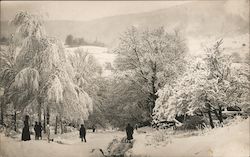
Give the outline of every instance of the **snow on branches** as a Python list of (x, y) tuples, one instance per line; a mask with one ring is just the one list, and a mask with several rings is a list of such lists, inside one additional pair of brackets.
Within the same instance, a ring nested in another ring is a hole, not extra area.
[(43, 24), (40, 16), (30, 14), (27, 12), (20, 12), (18, 13), (17, 13), (13, 20), (10, 22), (13, 24), (16, 26), (17, 26), (17, 28), (16, 32), (21, 34), (20, 35), (24, 38), (25, 38), (29, 36), (36, 36), (34, 37), (39, 38), (45, 35), (45, 32), (43, 28)]
[(115, 65), (118, 70), (123, 72), (118, 75), (121, 77), (125, 76), (127, 80), (129, 80), (138, 86), (145, 94), (148, 112), (152, 115), (152, 109), (155, 105), (157, 97), (156, 92), (161, 88), (167, 83), (169, 83), (176, 79), (178, 75), (182, 73), (185, 64), (184, 57), (186, 53), (186, 47), (185, 40), (177, 33), (179, 32), (171, 33), (168, 32), (162, 27), (155, 29), (147, 29), (142, 31), (134, 27), (130, 28), (121, 36), (119, 45), (115, 52), (119, 55), (115, 61)]
[(174, 119), (176, 115), (185, 114), (183, 113), (188, 113), (192, 114), (192, 113), (198, 106), (196, 105), (201, 105), (201, 106), (205, 105), (201, 103), (197, 103), (198, 100), (204, 85), (206, 81), (206, 77), (208, 76), (208, 72), (204, 69), (204, 61), (203, 61), (198, 58), (195, 60), (192, 59), (192, 62), (188, 62), (189, 64), (187, 68), (186, 67), (186, 72), (180, 77), (177, 80), (174, 85), (167, 84), (160, 90), (157, 93), (159, 97), (156, 101), (156, 105), (154, 109), (154, 118), (157, 119), (165, 119), (170, 120)]
[(55, 103), (59, 103), (63, 102), (63, 88), (61, 83), (58, 77), (56, 76), (54, 76), (54, 78), (51, 83), (51, 87), (49, 88), (47, 94), (48, 92), (48, 101), (55, 102)]
[[(10, 99), (22, 95), (24, 99), (21, 101), (22, 110), (27, 110), (31, 111), (33, 109), (49, 108), (54, 111), (55, 114), (60, 114), (64, 119), (77, 120), (79, 119), (86, 120), (93, 107), (92, 105), (92, 101), (86, 92), (80, 89), (74, 79), (76, 75), (72, 66), (66, 57), (62, 43), (56, 39), (47, 37), (43, 28), (43, 24), (40, 17), (35, 15), (32, 15), (26, 12), (19, 12), (11, 22), (13, 24), (17, 27), (15, 37), (19, 36), (21, 40), (21, 46), (20, 51), (17, 55), (15, 63), (18, 71), (12, 84), (10, 87), (15, 88), (12, 92)], [(21, 97), (17, 99), (23, 98)]]
[(38, 91), (39, 85), (39, 72), (35, 69), (28, 67), (29, 68), (25, 68), (20, 71), (16, 76), (13, 84), (14, 88), (21, 88), (25, 89), (25, 88), (30, 90), (30, 92), (34, 93)]
[(156, 105), (154, 109), (154, 120), (157, 121), (161, 119), (173, 120), (176, 115), (185, 114), (191, 115), (198, 111), (204, 111), (207, 107), (207, 103), (211, 107), (213, 111), (220, 110), (225, 107), (230, 106), (238, 106), (244, 108), (250, 103), (247, 95), (249, 94), (249, 74), (249, 67), (244, 63), (237, 63), (232, 64), (230, 56), (223, 54), (221, 48), (222, 40), (215, 44), (213, 48), (207, 49), (206, 56), (202, 57), (198, 57), (192, 58), (187, 61), (188, 65), (186, 71), (183, 75), (179, 77), (175, 83), (171, 85), (167, 84), (157, 93), (159, 97), (156, 102)]

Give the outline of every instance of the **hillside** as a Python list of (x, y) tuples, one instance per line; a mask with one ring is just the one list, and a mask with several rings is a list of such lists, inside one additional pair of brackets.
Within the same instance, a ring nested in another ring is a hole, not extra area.
[(108, 51), (108, 49), (104, 47), (88, 46), (79, 46), (81, 47), (76, 47), (66, 48), (66, 54), (67, 56), (74, 55), (74, 51), (77, 49), (80, 49), (95, 57), (97, 61), (100, 65), (102, 68), (102, 75), (103, 77), (107, 77), (111, 75), (112, 74), (111, 71), (105, 68), (106, 64), (109, 64), (113, 66), (114, 61), (116, 56), (116, 54), (106, 52)]
[[(217, 1), (212, 3), (207, 1), (200, 2), (196, 1), (196, 2), (187, 3), (182, 5), (176, 6), (170, 8), (158, 10), (150, 12), (139, 13), (133, 14), (121, 15), (109, 17), (88, 21), (45, 21), (46, 30), (49, 35), (59, 37), (63, 42), (68, 34), (71, 34), (77, 37), (83, 37), (88, 40), (93, 40), (97, 39), (109, 45), (110, 46), (114, 46), (117, 42), (119, 35), (129, 27), (131, 26), (151, 28), (163, 26), (171, 30), (175, 28), (179, 29), (185, 34), (190, 37), (206, 37), (216, 35), (221, 35), (226, 37), (244, 34), (248, 32), (249, 25), (249, 21), (246, 21), (238, 15), (232, 14), (227, 12), (225, 8), (225, 3), (222, 1)], [(1, 34), (5, 35), (8, 34), (14, 30), (13, 28), (8, 26), (7, 21), (1, 23)]]

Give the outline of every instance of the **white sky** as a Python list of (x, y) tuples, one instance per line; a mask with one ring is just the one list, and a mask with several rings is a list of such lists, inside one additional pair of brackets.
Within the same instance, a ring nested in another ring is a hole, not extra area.
[(32, 1), (34, 2), (28, 1), (1, 1), (1, 20), (8, 20), (12, 18), (16, 13), (16, 12), (21, 10), (24, 11), (28, 11), (32, 13), (37, 13), (45, 15), (48, 15), (47, 19), (50, 20), (91, 20), (93, 19), (122, 14), (135, 13), (151, 11), (166, 8), (171, 6), (178, 5), (188, 2), (186, 1), (70, 1)]

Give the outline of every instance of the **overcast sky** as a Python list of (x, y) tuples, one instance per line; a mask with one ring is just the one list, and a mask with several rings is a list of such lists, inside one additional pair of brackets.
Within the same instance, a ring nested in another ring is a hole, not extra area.
[(108, 16), (112, 16), (122, 14), (135, 13), (151, 11), (166, 8), (171, 6), (183, 4), (189, 2), (177, 1), (72, 1), (41, 1), (35, 1), (37, 2), (25, 1), (22, 2), (18, 1), (1, 1), (1, 20), (8, 20), (14, 16), (16, 12), (21, 10), (24, 11), (28, 11), (33, 13), (37, 13), (45, 15), (49, 15), (47, 17), (48, 20), (90, 20), (94, 19)]

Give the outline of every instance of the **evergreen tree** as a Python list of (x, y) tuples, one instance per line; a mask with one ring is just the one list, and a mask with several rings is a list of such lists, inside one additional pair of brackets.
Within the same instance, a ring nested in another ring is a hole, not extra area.
[(74, 44), (74, 40), (73, 35), (69, 34), (71, 35), (67, 35), (65, 42), (65, 45), (69, 45), (70, 46)]

